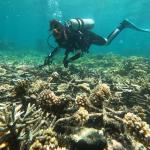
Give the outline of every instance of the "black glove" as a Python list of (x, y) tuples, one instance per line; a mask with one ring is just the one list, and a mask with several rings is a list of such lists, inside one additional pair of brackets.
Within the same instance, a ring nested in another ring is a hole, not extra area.
[(48, 65), (52, 63), (52, 58), (49, 56), (47, 56), (44, 61), (44, 66)]

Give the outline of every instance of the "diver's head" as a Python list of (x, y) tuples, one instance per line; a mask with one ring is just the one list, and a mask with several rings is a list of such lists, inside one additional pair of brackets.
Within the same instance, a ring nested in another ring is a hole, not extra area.
[(53, 34), (53, 35), (56, 39), (60, 39), (62, 35), (62, 33), (64, 30), (64, 26), (58, 21), (54, 19), (55, 20), (50, 21), (50, 30), (52, 30)]

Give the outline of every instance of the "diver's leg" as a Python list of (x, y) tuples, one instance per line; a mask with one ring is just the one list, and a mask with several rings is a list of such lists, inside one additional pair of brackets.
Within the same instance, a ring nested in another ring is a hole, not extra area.
[(150, 33), (150, 29), (146, 29), (138, 27), (133, 23), (127, 19), (126, 19), (124, 20), (123, 20), (122, 24), (126, 27), (124, 28), (129, 28), (135, 30), (143, 32), (147, 32)]
[(65, 52), (65, 56), (63, 60), (64, 67), (68, 67), (68, 59), (67, 61), (70, 51), (67, 49)]
[(101, 45), (105, 45), (107, 43), (107, 39), (104, 38), (90, 31), (89, 30), (86, 34), (86, 38), (87, 36), (90, 44)]
[(109, 34), (106, 40), (107, 40), (106, 45), (109, 45), (118, 34), (126, 27), (124, 23), (124, 22), (125, 21), (121, 22), (119, 26), (112, 32)]
[(150, 34), (150, 30), (146, 29), (143, 29), (138, 27), (134, 24), (126, 19), (124, 20), (120, 23), (120, 24), (114, 31), (110, 33), (106, 40), (107, 40), (106, 45), (110, 44), (112, 41), (123, 29), (128, 28), (139, 31), (145, 32), (149, 32)]
[(66, 67), (68, 67), (68, 63), (69, 63), (81, 57), (81, 53), (82, 53), (81, 50), (77, 51), (77, 53), (73, 56), (67, 60), (66, 58), (64, 62), (64, 67), (68, 68)]

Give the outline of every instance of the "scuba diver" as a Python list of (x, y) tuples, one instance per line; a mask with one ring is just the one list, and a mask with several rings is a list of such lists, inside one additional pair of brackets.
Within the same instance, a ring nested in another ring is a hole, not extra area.
[[(74, 19), (71, 19), (64, 24), (64, 25), (60, 22), (56, 20), (54, 20), (50, 21), (50, 31), (52, 31), (52, 33), (49, 37), (52, 35), (53, 35), (58, 46), (53, 49), (52, 51), (45, 59), (43, 66), (48, 65), (52, 63), (53, 59), (57, 53), (60, 49), (60, 48), (64, 48), (65, 50), (65, 55), (63, 60), (64, 66), (65, 67), (67, 68), (69, 63), (81, 57), (83, 53), (88, 53), (89, 51), (89, 49), (92, 44), (99, 45), (109, 45), (113, 40), (122, 30), (126, 28), (130, 28), (135, 30), (145, 32), (149, 32), (150, 34), (150, 30), (139, 28), (134, 24), (131, 22), (127, 20), (123, 20), (115, 30), (109, 34), (107, 38), (102, 37), (91, 31), (89, 31), (93, 28), (94, 24), (94, 20), (92, 19), (83, 19), (78, 18)], [(75, 52), (75, 55), (69, 58), (68, 59), (70, 51), (71, 52)], [(52, 47), (49, 43), (48, 44)]]

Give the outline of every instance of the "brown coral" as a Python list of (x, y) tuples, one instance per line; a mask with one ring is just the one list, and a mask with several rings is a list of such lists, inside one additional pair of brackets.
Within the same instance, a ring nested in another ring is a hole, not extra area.
[(55, 106), (59, 106), (57, 105), (61, 104), (60, 98), (54, 94), (54, 92), (48, 89), (44, 90), (39, 94), (39, 100), (41, 105), (49, 107)]
[(42, 144), (38, 141), (40, 140), (37, 140), (31, 145), (29, 150), (42, 150)]
[(14, 88), (14, 94), (17, 96), (21, 96), (25, 94), (26, 93), (29, 86), (29, 81), (26, 79), (16, 79), (18, 80), (14, 80), (15, 87)]
[(146, 122), (142, 121), (142, 119), (134, 114), (132, 113), (127, 113), (124, 117), (124, 119), (123, 120), (126, 126), (127, 130), (141, 142), (146, 145), (150, 146), (150, 128), (148, 124)]
[(110, 87), (106, 84), (100, 84), (102, 85), (98, 85), (96, 90), (95, 93), (99, 98), (105, 97), (108, 98), (111, 94)]
[(88, 98), (86, 94), (81, 94), (83, 95), (78, 95), (76, 98), (75, 102), (76, 102), (77, 107), (82, 107), (87, 108), (88, 106)]
[(78, 111), (74, 113), (76, 114), (72, 115), (74, 116), (74, 120), (77, 124), (82, 125), (86, 123), (86, 122), (89, 118), (89, 114), (87, 110), (84, 109), (86, 108), (80, 107)]
[(103, 104), (103, 102), (105, 99), (110, 97), (111, 93), (109, 86), (106, 84), (101, 84), (99, 85), (95, 88), (90, 96), (90, 100), (93, 105), (97, 107), (101, 108)]
[(41, 139), (39, 137), (39, 140), (37, 140), (30, 146), (30, 150), (37, 150), (35, 149), (42, 150), (44, 149), (49, 150), (66, 150), (66, 148), (64, 147), (59, 147), (59, 144), (57, 139), (57, 135), (53, 130), (52, 128), (48, 128), (48, 129), (41, 131), (42, 132)]

